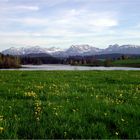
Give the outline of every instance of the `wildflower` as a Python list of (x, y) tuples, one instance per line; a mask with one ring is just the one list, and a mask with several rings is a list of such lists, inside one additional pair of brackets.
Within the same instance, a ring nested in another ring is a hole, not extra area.
[(124, 122), (125, 121), (122, 117), (121, 121)]
[(40, 106), (41, 105), (41, 101), (40, 100), (36, 100), (35, 103), (36, 106)]
[(1, 134), (4, 130), (4, 128), (2, 127), (0, 127), (0, 132)]
[(96, 95), (96, 98), (98, 98), (98, 95)]
[(76, 98), (77, 99), (79, 99), (78, 95)]
[(75, 108), (74, 110), (73, 108), (73, 112), (76, 112)]
[(34, 105), (35, 117), (38, 122), (40, 120), (41, 110), (42, 110), (41, 105), (41, 101), (37, 100), (36, 100), (34, 104), (35, 106)]
[(120, 94), (120, 97), (122, 97), (122, 94)]
[(35, 119), (38, 121), (41, 119), (38, 117)]
[(39, 112), (35, 112), (35, 115), (39, 114), (37, 113)]
[(58, 116), (58, 113), (56, 111), (55, 115)]
[(107, 116), (107, 113), (104, 113), (105, 116)]
[(4, 116), (0, 116), (0, 121), (3, 121)]
[(40, 85), (34, 87), (38, 89), (43, 89), (44, 87)]
[(51, 106), (52, 103), (50, 102), (48, 102), (48, 106)]
[(26, 92), (24, 95), (28, 97), (36, 97), (37, 96), (35, 92), (31, 91), (32, 92)]
[(66, 137), (67, 133), (68, 132), (64, 132), (64, 137)]

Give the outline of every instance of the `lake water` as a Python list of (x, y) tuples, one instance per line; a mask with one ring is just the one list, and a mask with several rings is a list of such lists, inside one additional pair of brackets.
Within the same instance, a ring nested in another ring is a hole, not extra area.
[(15, 69), (0, 69), (3, 70), (45, 70), (47, 71), (52, 70), (56, 71), (54, 70), (140, 70), (140, 68), (136, 68), (124, 67), (93, 67), (83, 66), (79, 66), (63, 65), (58, 65), (51, 64), (47, 65), (22, 65), (23, 68)]

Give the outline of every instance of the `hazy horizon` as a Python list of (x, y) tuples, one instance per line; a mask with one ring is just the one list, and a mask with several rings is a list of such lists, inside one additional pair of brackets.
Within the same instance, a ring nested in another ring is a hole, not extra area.
[(54, 47), (67, 48), (72, 45), (81, 44), (88, 44), (100, 48), (105, 48), (109, 46), (107, 45), (120, 44), (118, 45), (129, 44), (140, 45), (140, 18), (140, 10), (139, 12), (140, 0), (117, 0), (119, 1), (110, 0), (54, 0), (0, 0), (0, 21), (0, 51), (12, 47), (38, 46), (45, 47)]

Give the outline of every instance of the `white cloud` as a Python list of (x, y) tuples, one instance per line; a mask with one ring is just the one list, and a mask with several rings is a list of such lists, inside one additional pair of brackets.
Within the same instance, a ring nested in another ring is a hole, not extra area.
[[(69, 44), (80, 43), (88, 43), (92, 44), (96, 43), (97, 47), (104, 46), (101, 44), (107, 44), (118, 43), (117, 40), (124, 40), (126, 41), (129, 37), (129, 40), (136, 40), (133, 38), (139, 38), (140, 35), (139, 32), (140, 25), (138, 25), (134, 28), (129, 27), (136, 21), (132, 20), (131, 19), (131, 23), (126, 23), (126, 18), (121, 13), (120, 9), (117, 7), (110, 7), (114, 5), (112, 0), (112, 5), (109, 5), (109, 0), (101, 0), (105, 6), (98, 0), (72, 0), (72, 3), (68, 0), (29, 0), (25, 3), (21, 0), (23, 2), (16, 1), (16, 3), (11, 3), (1, 7), (0, 14), (0, 30), (1, 30), (0, 34), (1, 40), (7, 44), (11, 42), (16, 44), (37, 45), (59, 45), (59, 44), (68, 46)], [(73, 5), (78, 3), (80, 5)], [(105, 1), (108, 3), (106, 5)], [(97, 3), (97, 8), (95, 7)]]
[(11, 10), (25, 10), (38, 11), (39, 9), (39, 7), (37, 6), (28, 6), (24, 5), (21, 5), (13, 7), (12, 6)]
[(118, 25), (118, 21), (114, 19), (103, 18), (99, 18), (99, 19), (92, 20), (88, 23), (91, 25), (99, 27), (110, 27), (117, 26)]
[(37, 45), (44, 46), (51, 46), (55, 45), (58, 46), (58, 44), (64, 44), (62, 45), (69, 43), (69, 45), (72, 41), (72, 39), (68, 38), (63, 39), (62, 37), (61, 39), (55, 38), (45, 38), (35, 37), (36, 34), (34, 34), (34, 38), (31, 34), (23, 36), (18, 36), (18, 34), (20, 35), (22, 34), (19, 33), (15, 34), (15, 36), (1, 36), (0, 34), (0, 36), (2, 40), (1, 39), (1, 44), (10, 44), (10, 45), (12, 44), (16, 46), (33, 46)]
[(29, 26), (35, 26), (35, 25), (39, 26), (43, 26), (48, 24), (48, 20), (47, 19), (33, 18), (23, 18), (15, 20), (19, 22), (22, 24)]
[(21, 26), (27, 26), (28, 28), (32, 26), (36, 26), (37, 28), (43, 26), (47, 26), (49, 20), (44, 18), (45, 19), (41, 18), (38, 18), (27, 17), (23, 18), (6, 18), (2, 20), (1, 21), (0, 25), (7, 26), (17, 24)]
[(50, 30), (54, 30), (58, 31), (59, 30), (64, 31), (64, 29), (66, 34), (66, 30), (69, 34), (70, 32), (77, 33), (81, 32), (80, 33), (84, 30), (85, 33), (93, 31), (99, 32), (103, 31), (107, 28), (108, 29), (115, 26), (118, 26), (119, 22), (117, 18), (113, 15), (112, 16), (109, 12), (103, 13), (101, 13), (93, 12), (92, 15), (90, 11), (82, 10), (78, 10), (73, 9), (64, 11), (63, 10), (64, 14), (62, 14), (61, 13), (57, 16), (55, 17), (51, 16), (46, 18), (42, 17), (36, 17), (12, 18), (6, 18), (2, 20), (4, 21), (5, 19), (5, 25), (3, 26), (6, 26), (6, 24), (14, 24), (16, 23), (21, 25), (19, 26), (27, 26), (29, 30), (33, 29), (29, 27), (34, 26), (36, 26), (36, 30), (40, 29), (42, 26), (43, 30), (49, 29), (50, 32), (53, 32)]
[(7, 5), (9, 6), (4, 6), (2, 7), (1, 5), (1, 11), (5, 12), (6, 13), (11, 12), (15, 12), (18, 11), (16, 12), (23, 11), (21, 12), (26, 11), (38, 11), (40, 9), (39, 6), (35, 6), (21, 5)]
[[(56, 16), (52, 16), (45, 18), (39, 17), (9, 18), (5, 18), (5, 25), (8, 24), (7, 26), (10, 24), (20, 25), (22, 28), (22, 26), (29, 30), (23, 31), (25, 30), (21, 29), (18, 31), (5, 32), (0, 32), (0, 37), (3, 38), (3, 42), (6, 43), (20, 44), (22, 45), (26, 44), (27, 45), (55, 45), (62, 44), (62, 46), (70, 44), (77, 43), (92, 43), (93, 39), (94, 40), (100, 41), (100, 37), (103, 43), (103, 39), (100, 35), (105, 33), (106, 31), (106, 37), (104, 37), (104, 40), (107, 38), (107, 34), (109, 34), (110, 28), (111, 28), (118, 25), (119, 23), (116, 17), (112, 14), (108, 12), (101, 13), (97, 12), (92, 12), (85, 9), (80, 10), (72, 9), (70, 10), (63, 10), (63, 14), (61, 13), (62, 11)], [(32, 31), (32, 27), (34, 27), (33, 29)]]
[(136, 29), (140, 29), (140, 23), (139, 23), (132, 28)]

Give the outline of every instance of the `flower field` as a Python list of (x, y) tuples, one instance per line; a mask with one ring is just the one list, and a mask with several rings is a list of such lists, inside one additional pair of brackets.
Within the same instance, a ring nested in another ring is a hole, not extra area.
[(42, 139), (40, 138), (53, 139), (57, 138), (66, 139), (79, 139), (83, 138), (87, 139), (94, 138), (103, 139), (112, 138), (116, 139), (118, 138), (140, 139), (140, 71), (0, 71), (0, 138), (13, 139), (28, 139), (26, 138), (35, 139)]

